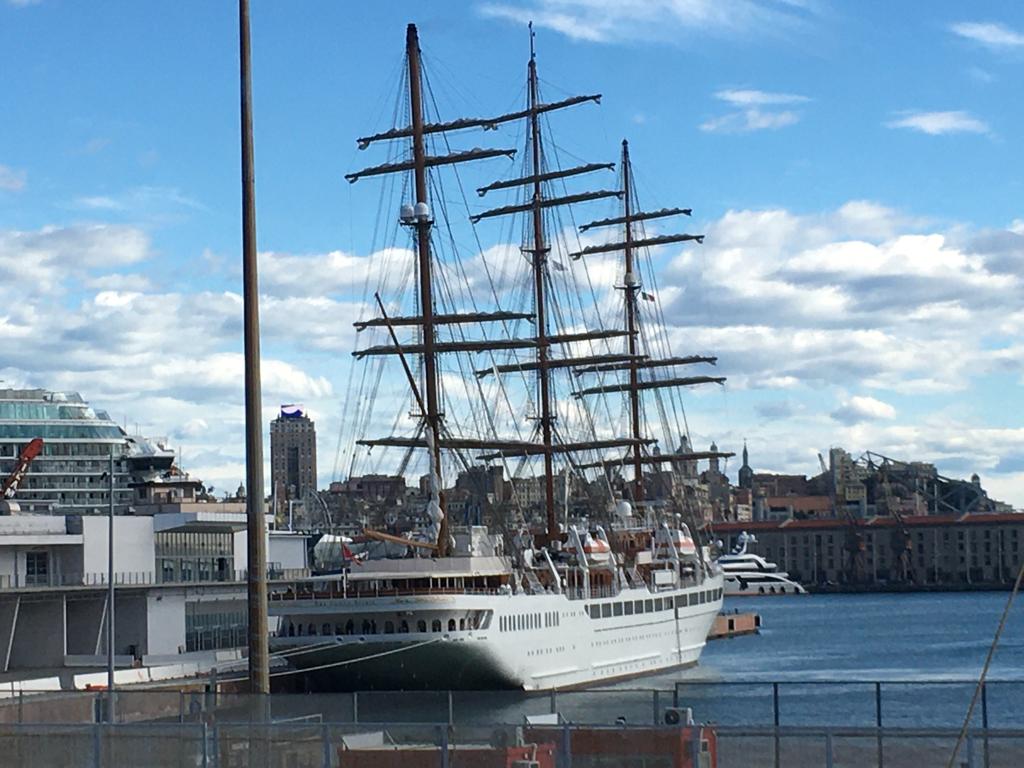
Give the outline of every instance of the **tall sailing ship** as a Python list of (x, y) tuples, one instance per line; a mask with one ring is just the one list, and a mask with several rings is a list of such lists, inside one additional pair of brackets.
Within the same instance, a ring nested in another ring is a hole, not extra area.
[[(402, 546), (411, 556), (360, 561), (338, 574), (316, 577), (272, 589), (269, 611), (278, 624), (270, 648), (323, 689), (479, 688), (510, 687), (533, 691), (580, 686), (695, 664), (722, 603), (724, 579), (698, 540), (685, 494), (647, 500), (645, 466), (682, 464), (729, 453), (659, 452), (650, 423), (660, 419), (662, 441), (679, 438), (677, 388), (725, 381), (720, 377), (658, 374), (715, 361), (711, 356), (671, 356), (657, 302), (645, 288), (643, 255), (653, 246), (703, 240), (691, 234), (646, 235), (645, 222), (690, 214), (689, 209), (637, 210), (627, 142), (614, 189), (569, 192), (567, 181), (616, 167), (609, 162), (562, 167), (545, 127), (550, 114), (601, 99), (597, 94), (542, 101), (532, 34), (525, 109), (489, 118), (432, 119), (433, 92), (423, 72), (416, 27), (407, 30), (403, 100), (395, 110), (399, 126), (358, 140), (361, 150), (382, 142), (392, 147), (390, 161), (346, 176), (351, 183), (374, 175), (396, 180), (404, 201), (397, 217), (411, 240), (415, 269), (382, 269), (381, 291), (411, 294), (411, 300), (374, 294), (375, 314), (355, 326), (379, 341), (353, 353), (378, 367), (364, 378), (349, 410), (356, 431), (374, 423), (368, 405), (388, 382), (401, 381), (403, 393), (391, 402), (410, 407), (414, 433), (357, 440), (360, 450), (401, 449), (403, 471), (414, 455), (425, 458), (427, 496), (420, 536), (408, 539), (368, 530), (367, 534)], [(537, 461), (545, 525), (531, 529), (526, 515), (499, 533), (478, 525), (453, 526), (443, 490), (445, 474), (485, 462), (514, 477)], [(518, 196), (510, 204), (470, 214), (478, 254), (462, 260), (448, 207), (457, 196), (439, 185), (442, 168), (460, 180), (456, 165), (519, 154), (521, 171), (478, 188), (479, 197), (502, 191)], [(588, 303), (575, 272), (597, 257), (621, 277), (615, 327), (603, 325), (600, 296)], [(476, 225), (490, 220), (522, 222), (521, 257), (513, 252), (495, 269), (483, 257)], [(459, 132), (520, 127), (525, 153), (510, 149), (450, 150), (448, 139)], [(556, 495), (556, 476), (564, 486), (589, 472), (607, 492), (581, 515)], [(574, 207), (603, 199), (617, 200), (617, 215), (575, 227), (564, 226)], [(611, 479), (624, 472), (632, 478), (616, 493)], [(612, 417), (612, 398), (619, 406), (627, 431)], [(578, 233), (575, 249), (565, 241), (568, 230)]]

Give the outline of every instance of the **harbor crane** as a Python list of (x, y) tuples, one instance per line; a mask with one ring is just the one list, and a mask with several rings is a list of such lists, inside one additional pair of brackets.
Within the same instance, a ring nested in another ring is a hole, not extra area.
[[(842, 510), (848, 525), (844, 545), (845, 556), (844, 570), (847, 583), (859, 583), (864, 580), (865, 568), (865, 544), (863, 535), (860, 530), (860, 523), (844, 504)], [(818, 457), (823, 476), (826, 480), (827, 487), (834, 517), (840, 517), (836, 485), (822, 454), (818, 452)]]
[[(886, 513), (893, 518), (896, 526), (892, 533), (890, 543), (892, 551), (891, 578), (898, 582), (907, 582), (912, 576), (912, 537), (893, 494), (889, 476), (889, 461), (886, 459), (876, 466)], [(869, 467), (875, 466), (869, 459)]]
[(34, 438), (23, 448), (19, 455), (13, 470), (4, 480), (0, 492), (0, 514), (9, 514), (17, 510), (17, 505), (10, 501), (15, 495), (20, 484), (33, 460), (43, 452), (44, 442), (41, 438)]

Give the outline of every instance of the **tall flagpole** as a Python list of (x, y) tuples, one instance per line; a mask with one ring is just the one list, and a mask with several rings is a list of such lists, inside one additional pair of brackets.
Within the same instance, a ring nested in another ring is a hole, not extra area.
[(248, 657), (250, 693), (269, 694), (269, 664), (266, 567), (266, 539), (264, 514), (263, 433), (260, 366), (259, 303), (255, 217), (255, 204), (249, 16), (249, 0), (239, 0), (240, 48), (243, 271), (243, 286), (247, 493), (246, 498), (248, 561)]

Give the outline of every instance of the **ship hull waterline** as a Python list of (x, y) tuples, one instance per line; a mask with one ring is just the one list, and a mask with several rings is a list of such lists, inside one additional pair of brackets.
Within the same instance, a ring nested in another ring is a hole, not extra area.
[[(615, 598), (581, 602), (554, 595), (480, 598), (451, 596), (439, 601), (361, 601), (360, 610), (399, 615), (426, 604), (434, 611), (444, 606), (456, 613), (485, 603), (494, 613), (485, 628), (444, 632), (411, 632), (400, 634), (289, 636), (271, 638), (272, 651), (286, 661), (310, 691), (426, 690), (506, 690), (541, 691), (585, 688), (696, 665), (722, 601), (721, 576), (698, 588), (669, 593), (662, 600), (707, 593), (708, 601), (641, 615), (616, 615), (592, 620), (588, 606), (652, 600), (651, 592), (628, 590)], [(512, 619), (526, 609), (539, 614), (561, 609), (560, 625), (522, 631), (500, 631), (499, 627), (517, 626)], [(345, 616), (334, 606), (322, 605), (319, 618)]]

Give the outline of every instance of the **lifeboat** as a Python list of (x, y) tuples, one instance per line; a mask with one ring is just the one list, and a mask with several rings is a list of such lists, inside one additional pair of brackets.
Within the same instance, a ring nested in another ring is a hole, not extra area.
[(670, 530), (655, 538), (655, 557), (659, 559), (664, 559), (669, 558), (672, 554), (666, 549), (671, 545), (678, 556), (694, 556), (696, 553), (696, 546), (694, 541), (687, 533), (682, 530)]
[[(611, 558), (611, 549), (610, 545), (607, 541), (593, 536), (588, 533), (582, 537), (583, 554), (587, 562), (593, 564), (607, 563)], [(576, 554), (576, 546), (570, 546), (568, 551)]]

